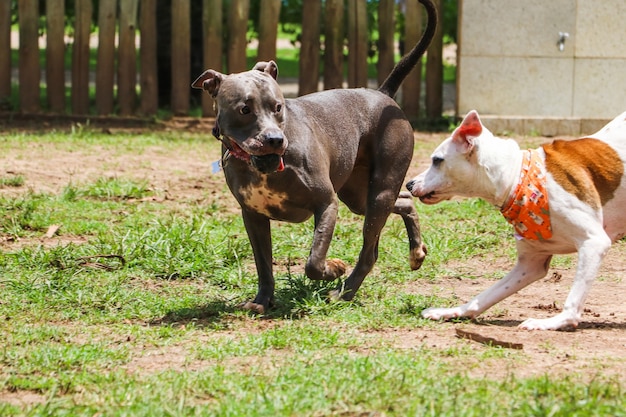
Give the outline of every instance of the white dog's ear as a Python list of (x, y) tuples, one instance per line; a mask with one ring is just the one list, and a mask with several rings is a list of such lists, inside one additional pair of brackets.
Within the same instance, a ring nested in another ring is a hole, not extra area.
[(482, 134), (483, 126), (477, 113), (475, 110), (471, 110), (465, 117), (460, 125), (455, 130), (452, 135), (452, 138), (455, 143), (460, 146), (461, 150), (465, 153), (471, 151), (474, 146), (474, 139)]

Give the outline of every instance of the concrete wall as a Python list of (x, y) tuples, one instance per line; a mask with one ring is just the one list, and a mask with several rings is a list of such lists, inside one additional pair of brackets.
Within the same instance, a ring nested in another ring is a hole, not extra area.
[[(626, 109), (626, 0), (459, 0), (459, 34), (457, 96), (457, 115), (462, 116), (472, 109), (476, 109), (493, 130), (552, 135), (570, 135), (589, 134)], [(558, 46), (561, 31), (569, 34), (560, 50)]]

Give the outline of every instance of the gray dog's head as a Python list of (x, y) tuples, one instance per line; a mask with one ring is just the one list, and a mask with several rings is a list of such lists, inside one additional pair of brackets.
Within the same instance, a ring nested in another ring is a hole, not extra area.
[(207, 70), (192, 83), (192, 87), (206, 90), (216, 101), (218, 109), (216, 124), (217, 136), (222, 135), (241, 151), (241, 159), (249, 159), (256, 168), (265, 173), (273, 172), (282, 168), (282, 157), (288, 145), (287, 139), (284, 135), (285, 115), (285, 100), (276, 80), (278, 69), (274, 61), (257, 63), (251, 71), (227, 75), (213, 70)]

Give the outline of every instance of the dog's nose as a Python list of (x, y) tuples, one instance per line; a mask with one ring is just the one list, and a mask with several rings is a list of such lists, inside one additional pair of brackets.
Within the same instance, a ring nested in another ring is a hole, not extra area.
[(412, 192), (414, 184), (415, 184), (415, 181), (414, 180), (411, 180), (406, 184), (406, 188), (411, 192)]
[(281, 148), (283, 145), (284, 141), (284, 137), (282, 133), (280, 132), (272, 132), (264, 135), (264, 138), (265, 144), (273, 148)]

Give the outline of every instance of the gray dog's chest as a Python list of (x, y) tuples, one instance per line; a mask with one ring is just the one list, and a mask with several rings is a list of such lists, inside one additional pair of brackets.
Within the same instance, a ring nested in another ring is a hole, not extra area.
[(275, 190), (269, 186), (266, 178), (262, 177), (258, 183), (248, 183), (244, 185), (240, 185), (237, 190), (243, 204), (248, 208), (258, 213), (263, 214), (269, 217), (274, 217), (277, 213), (284, 212), (284, 208), (283, 204), (288, 198), (287, 193)]

